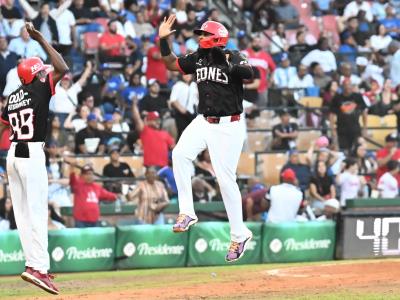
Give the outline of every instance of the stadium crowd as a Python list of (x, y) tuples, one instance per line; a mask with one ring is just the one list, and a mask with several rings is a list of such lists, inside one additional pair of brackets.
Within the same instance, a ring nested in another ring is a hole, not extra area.
[[(139, 224), (161, 224), (165, 222), (162, 211), (171, 202), (176, 202), (177, 192), (172, 170), (171, 151), (185, 128), (196, 115), (198, 92), (192, 76), (166, 71), (158, 46), (157, 29), (160, 20), (172, 13), (177, 15), (176, 33), (171, 42), (173, 50), (178, 56), (195, 51), (198, 46), (193, 30), (207, 20), (222, 21), (231, 33), (227, 49), (245, 54), (254, 71), (254, 79), (244, 84), (245, 111), (249, 128), (254, 129), (265, 111), (270, 112), (272, 138), (264, 150), (287, 154), (287, 162), (280, 171), (280, 184), (272, 185), (256, 177), (248, 179), (243, 186), (243, 210), (246, 219), (277, 222), (333, 219), (349, 198), (378, 197), (390, 198), (398, 196), (400, 179), (398, 161), (400, 154), (398, 134), (400, 127), (400, 1), (381, 1), (282, 0), (234, 1), (239, 6), (240, 22), (224, 22), (228, 18), (215, 8), (210, 8), (205, 0), (89, 0), (63, 0), (44, 2), (29, 2), (25, 0), (2, 0), (1, 5), (0, 28), (0, 89), (3, 107), (10, 92), (20, 84), (15, 67), (21, 58), (35, 56), (48, 59), (39, 44), (30, 38), (24, 26), (25, 20), (31, 20), (46, 38), (68, 61), (72, 73), (66, 74), (56, 88), (56, 93), (50, 103), (51, 115), (46, 145), (49, 180), (49, 226), (56, 229), (63, 227), (63, 220), (58, 215), (60, 207), (73, 205), (76, 227), (99, 226), (99, 200), (138, 204), (135, 222)], [(222, 201), (207, 149), (198, 158), (193, 167), (193, 197), (198, 202)], [(389, 115), (397, 117), (396, 128), (384, 138), (385, 144), (371, 149), (369, 128), (371, 116), (385, 117)], [(11, 201), (6, 197), (0, 202), (0, 229), (15, 229)], [(99, 175), (91, 164), (78, 166), (77, 157), (109, 156), (109, 162)], [(310, 141), (306, 152), (298, 150), (298, 137), (301, 129), (318, 129), (321, 136)], [(144, 178), (139, 170), (134, 170), (120, 157), (143, 155)], [(306, 96), (321, 100), (317, 109), (305, 109), (302, 100)], [(0, 138), (0, 154), (5, 155), (9, 146), (8, 132)], [(248, 141), (246, 151), (254, 151)]]

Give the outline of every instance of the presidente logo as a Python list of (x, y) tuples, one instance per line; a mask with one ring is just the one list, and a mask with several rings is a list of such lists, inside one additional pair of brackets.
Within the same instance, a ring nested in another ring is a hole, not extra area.
[(6, 252), (0, 249), (0, 263), (11, 263), (24, 261), (25, 259), (23, 252), (20, 248), (20, 250), (15, 250), (11, 252)]
[(68, 248), (64, 252), (64, 249), (60, 247), (56, 247), (52, 252), (51, 255), (54, 261), (59, 262), (64, 259), (64, 257), (68, 260), (80, 260), (89, 259), (108, 258), (112, 257), (113, 249), (111, 248), (107, 248), (99, 249), (94, 247), (83, 249), (79, 249), (73, 246)]
[[(222, 241), (218, 238), (211, 239), (211, 240), (207, 242), (208, 241), (203, 238), (199, 238), (195, 243), (195, 248), (198, 253), (204, 253), (209, 247), (211, 252), (223, 252), (227, 251), (230, 245), (230, 241)], [(247, 250), (255, 250), (257, 243), (257, 242), (253, 240), (251, 241), (250, 241), (247, 247)]]
[(129, 241), (123, 248), (123, 252), (125, 256), (131, 257), (136, 253), (141, 256), (174, 255), (182, 255), (186, 248), (182, 245), (166, 245), (168, 244), (149, 245), (148, 243), (144, 242), (137, 245)]
[(279, 253), (283, 248), (287, 251), (297, 251), (310, 250), (323, 249), (327, 249), (329, 248), (331, 244), (331, 240), (327, 239), (316, 240), (314, 239), (307, 239), (302, 241), (298, 241), (293, 238), (289, 238), (283, 241), (283, 242), (279, 239), (275, 238), (270, 242), (269, 246), (270, 250), (274, 253)]

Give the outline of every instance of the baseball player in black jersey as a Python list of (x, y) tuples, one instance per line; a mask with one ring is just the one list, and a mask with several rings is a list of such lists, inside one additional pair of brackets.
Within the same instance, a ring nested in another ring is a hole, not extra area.
[(231, 243), (226, 256), (226, 261), (231, 262), (238, 260), (244, 253), (252, 237), (252, 233), (248, 230), (243, 221), (241, 195), (236, 180), (236, 171), (244, 141), (244, 122), (241, 118), (243, 93), (243, 80), (252, 78), (253, 73), (245, 58), (238, 52), (231, 52), (223, 49), (228, 41), (228, 31), (222, 24), (212, 21), (207, 21), (195, 32), (199, 37), (199, 48), (196, 52), (177, 58), (171, 51), (167, 39), (176, 30), (171, 30), (176, 18), (174, 14), (163, 21), (159, 28), (160, 48), (164, 62), (170, 71), (179, 71), (185, 74), (195, 74), (195, 78), (198, 85), (199, 95), (198, 115), (185, 130), (173, 151), (173, 169), (178, 191), (180, 213), (173, 228), (174, 232), (183, 232), (198, 221), (194, 210), (191, 183), (192, 162), (202, 150), (208, 148), (215, 173), (219, 184), (229, 220), (231, 229)]
[(32, 39), (36, 40), (43, 48), (50, 58), (52, 65), (45, 65), (41, 59), (36, 57), (24, 59), (17, 67), (18, 75), (22, 83), (20, 87), (9, 95), (8, 100), (0, 119), (0, 133), (9, 128), (11, 132), (10, 138), (12, 142), (7, 157), (7, 172), (16, 221), (24, 254), (26, 259), (25, 270), (21, 275), (23, 279), (53, 294), (60, 293), (52, 281), (53, 276), (47, 273), (50, 268), (49, 255), (47, 251), (48, 241), (48, 178), (45, 163), (44, 144), (46, 135), (50, 100), (54, 93), (55, 85), (69, 69), (61, 55), (47, 42), (40, 32), (35, 29), (32, 23), (26, 23), (26, 28)]

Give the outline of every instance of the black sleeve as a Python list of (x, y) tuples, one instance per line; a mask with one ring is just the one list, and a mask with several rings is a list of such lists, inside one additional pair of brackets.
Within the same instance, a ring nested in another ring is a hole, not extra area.
[(242, 79), (252, 79), (253, 77), (253, 71), (252, 67), (248, 64), (247, 58), (241, 53), (237, 51), (232, 51), (229, 60), (232, 66), (231, 73), (234, 76), (236, 76)]
[(75, 141), (76, 145), (83, 145), (85, 143), (85, 139), (84, 132), (85, 129), (83, 129), (77, 133), (75, 137)]
[(198, 56), (196, 51), (195, 53), (188, 54), (184, 56), (178, 58), (177, 63), (182, 72), (186, 74), (191, 74), (195, 73), (196, 69), (196, 64)]
[(298, 125), (295, 123), (291, 123), (291, 128), (292, 126), (293, 131), (298, 131)]
[(103, 176), (108, 177), (110, 177), (109, 170), (109, 164), (108, 164), (104, 166), (103, 171)]
[(358, 105), (360, 110), (364, 111), (367, 107), (364, 100), (363, 99), (362, 95), (358, 93), (356, 95), (355, 93), (356, 101), (357, 105)]
[(253, 75), (253, 79), (259, 79), (261, 78), (259, 69), (257, 67), (253, 66), (252, 65)]
[(339, 101), (338, 96), (334, 96), (332, 100), (329, 108), (329, 112), (331, 113), (338, 114), (340, 112), (339, 107), (340, 109), (340, 105)]

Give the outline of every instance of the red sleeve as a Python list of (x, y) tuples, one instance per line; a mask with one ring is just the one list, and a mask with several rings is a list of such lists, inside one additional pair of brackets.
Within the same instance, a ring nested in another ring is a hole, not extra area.
[(79, 179), (77, 175), (73, 172), (71, 172), (70, 175), (70, 185), (73, 191), (74, 190), (76, 189), (78, 184), (79, 184)]
[(171, 148), (175, 145), (175, 142), (173, 138), (170, 134), (166, 132), (166, 141), (170, 149)]
[(0, 122), (1, 122), (6, 125), (9, 126), (9, 122), (5, 120), (1, 117), (0, 118)]
[(381, 149), (377, 151), (376, 156), (377, 159), (386, 157), (384, 149)]
[(271, 73), (275, 71), (276, 67), (276, 65), (272, 58), (268, 53), (266, 57), (267, 61), (270, 74)]
[(99, 45), (101, 45), (107, 43), (107, 39), (105, 35), (106, 34), (102, 34), (99, 39)]
[(110, 192), (103, 188), (104, 187), (99, 186), (99, 193), (98, 198), (102, 200), (115, 201), (117, 198), (117, 194)]

